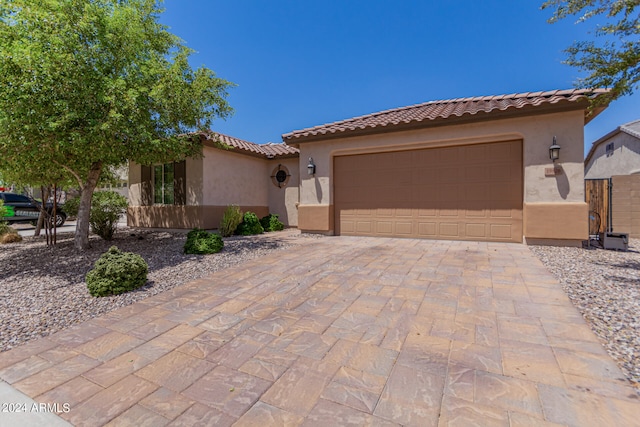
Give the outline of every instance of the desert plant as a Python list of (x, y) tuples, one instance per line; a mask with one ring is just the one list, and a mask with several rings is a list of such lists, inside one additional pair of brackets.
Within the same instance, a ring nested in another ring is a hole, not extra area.
[[(98, 191), (93, 194), (92, 198), (90, 215), (89, 220), (92, 232), (99, 236), (105, 240), (111, 240), (116, 230), (117, 223), (121, 215), (125, 212), (128, 205), (127, 198), (113, 191)], [(65, 203), (65, 210), (68, 215), (72, 216), (76, 216), (78, 212), (80, 199), (78, 197), (69, 199)]]
[(7, 208), (4, 207), (4, 201), (0, 199), (0, 237), (1, 236), (11, 231), (13, 229), (9, 226), (7, 221), (2, 221), (1, 218), (7, 216)]
[(220, 235), (214, 233), (210, 233), (204, 230), (197, 228), (193, 228), (187, 235), (187, 239), (184, 246), (184, 254), (211, 254), (219, 252), (223, 249), (224, 243)]
[(143, 286), (147, 282), (148, 265), (140, 255), (129, 252), (124, 252), (113, 245), (107, 252), (102, 255), (96, 262), (93, 269), (87, 273), (86, 278), (87, 287), (91, 295), (97, 297), (121, 294)]
[(265, 232), (279, 231), (284, 229), (284, 225), (278, 218), (278, 214), (270, 214), (260, 219), (260, 223), (262, 226)]
[(256, 214), (252, 212), (246, 212), (243, 217), (243, 222), (237, 227), (236, 234), (245, 235), (251, 235), (260, 234), (264, 232), (264, 230)]
[(23, 240), (22, 238), (16, 230), (10, 227), (8, 227), (9, 231), (0, 234), (0, 243), (2, 244), (6, 244), (20, 242)]
[(101, 191), (94, 193), (92, 200), (92, 204), (89, 222), (93, 232), (105, 240), (111, 240), (116, 229), (119, 218), (125, 212), (128, 205), (127, 198), (113, 191)]
[(219, 231), (222, 237), (228, 237), (234, 234), (238, 226), (243, 220), (243, 214), (238, 205), (229, 205), (225, 210), (219, 227)]

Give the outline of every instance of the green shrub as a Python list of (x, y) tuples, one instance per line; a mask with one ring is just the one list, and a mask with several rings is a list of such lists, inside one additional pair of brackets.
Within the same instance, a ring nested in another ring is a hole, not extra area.
[(243, 222), (237, 227), (236, 234), (244, 235), (248, 235), (263, 234), (264, 230), (256, 214), (252, 212), (246, 212), (243, 217)]
[(91, 295), (97, 297), (121, 294), (143, 286), (147, 282), (148, 265), (140, 255), (134, 253), (121, 251), (116, 246), (112, 246), (109, 250), (100, 257), (96, 262), (93, 269), (87, 273), (86, 278), (87, 287)]
[(228, 237), (234, 234), (238, 226), (243, 220), (243, 214), (238, 205), (228, 205), (224, 213), (219, 227), (219, 231), (222, 237)]
[(9, 226), (7, 221), (2, 221), (1, 218), (6, 216), (7, 214), (7, 208), (4, 207), (4, 201), (0, 199), (0, 236), (2, 236), (8, 233), (13, 229)]
[(187, 239), (184, 246), (184, 254), (211, 254), (219, 252), (223, 249), (224, 243), (220, 235), (208, 232), (199, 228), (195, 228), (187, 234)]
[[(121, 215), (125, 212), (128, 205), (127, 198), (113, 191), (97, 191), (92, 195), (91, 210), (89, 220), (91, 231), (105, 240), (111, 240), (116, 230), (118, 221)], [(77, 196), (68, 200), (64, 203), (65, 212), (71, 216), (77, 216), (80, 200)]]
[(76, 196), (77, 197), (73, 197), (67, 198), (64, 204), (64, 210), (66, 214), (70, 217), (76, 217), (78, 213), (80, 202), (80, 198)]
[(260, 222), (265, 232), (279, 231), (284, 229), (284, 225), (278, 218), (278, 214), (269, 214), (261, 219)]
[(100, 191), (93, 194), (92, 201), (92, 205), (89, 222), (93, 232), (105, 240), (111, 240), (116, 230), (118, 221), (121, 215), (125, 213), (128, 203), (127, 198), (113, 191)]

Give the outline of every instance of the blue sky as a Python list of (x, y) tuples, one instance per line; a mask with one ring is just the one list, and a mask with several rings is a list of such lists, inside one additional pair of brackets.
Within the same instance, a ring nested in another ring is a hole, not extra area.
[[(383, 110), (436, 100), (464, 97), (572, 88), (580, 74), (578, 70), (563, 64), (563, 50), (575, 41), (592, 38), (592, 23), (576, 24), (572, 18), (552, 25), (546, 22), (552, 12), (539, 10), (542, 1), (520, 0), (394, 0), (165, 0), (161, 21), (196, 51), (191, 60), (194, 68), (203, 65), (215, 71), (218, 76), (238, 85), (230, 91), (228, 101), (236, 111), (232, 117), (214, 122), (213, 130), (257, 143), (280, 142), (282, 133)], [(639, 92), (614, 102), (585, 128), (585, 153), (593, 141), (624, 123), (640, 118), (640, 96)]]

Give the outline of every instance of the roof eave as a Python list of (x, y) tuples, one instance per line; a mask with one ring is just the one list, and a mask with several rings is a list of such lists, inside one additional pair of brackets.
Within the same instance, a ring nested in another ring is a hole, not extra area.
[(386, 133), (464, 124), (500, 119), (505, 119), (580, 110), (585, 110), (585, 125), (606, 109), (607, 105), (588, 111), (590, 100), (585, 98), (578, 101), (567, 101), (554, 104), (534, 105), (528, 105), (521, 108), (509, 108), (505, 110), (496, 110), (488, 112), (481, 111), (474, 114), (465, 114), (461, 116), (449, 116), (445, 118), (441, 118), (382, 126), (369, 127), (362, 129), (347, 130), (338, 132), (295, 137), (291, 134), (283, 134), (283, 141), (289, 145), (299, 148), (299, 144), (309, 142)]

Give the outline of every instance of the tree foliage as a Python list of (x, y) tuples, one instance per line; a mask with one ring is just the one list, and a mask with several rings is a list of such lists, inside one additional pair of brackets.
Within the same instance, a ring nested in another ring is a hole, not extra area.
[(158, 0), (0, 0), (0, 169), (22, 182), (49, 181), (72, 178), (80, 185), (82, 199), (74, 244), (80, 249), (88, 247), (89, 215), (91, 197), (102, 171), (131, 160), (141, 164), (179, 160), (202, 153), (200, 142), (190, 131), (208, 129), (214, 117), (226, 117), (232, 111), (225, 99), (230, 83), (219, 78), (208, 68), (193, 69), (189, 64), (190, 49), (158, 21), (161, 11)]
[(631, 93), (640, 86), (640, 25), (639, 0), (548, 0), (542, 5), (542, 9), (553, 8), (553, 14), (549, 21), (553, 23), (571, 16), (578, 17), (578, 23), (604, 21), (604, 25), (597, 25), (594, 34), (598, 40), (592, 41), (578, 41), (566, 49), (567, 56), (566, 63), (588, 73), (587, 77), (579, 80), (579, 86), (592, 89), (602, 87), (612, 89), (606, 96), (598, 97), (598, 101), (605, 103)]

